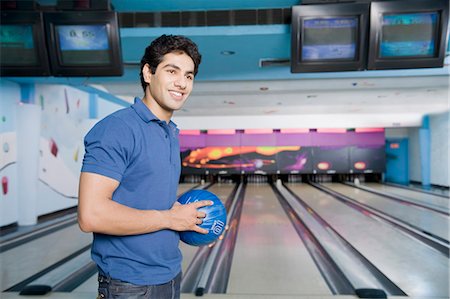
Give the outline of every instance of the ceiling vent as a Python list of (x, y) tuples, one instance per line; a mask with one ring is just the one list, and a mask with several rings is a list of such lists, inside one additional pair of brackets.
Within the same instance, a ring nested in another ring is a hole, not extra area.
[(284, 58), (286, 59), (276, 59), (268, 58), (264, 58), (259, 60), (259, 67), (263, 68), (266, 67), (289, 66), (290, 64), (290, 59)]
[(291, 7), (287, 8), (268, 9), (248, 10), (221, 10), (199, 11), (181, 11), (159, 12), (133, 12), (119, 13), (119, 23), (121, 28), (148, 27), (181, 27), (204, 26), (225, 26), (248, 25), (262, 25), (287, 24), (291, 24)]

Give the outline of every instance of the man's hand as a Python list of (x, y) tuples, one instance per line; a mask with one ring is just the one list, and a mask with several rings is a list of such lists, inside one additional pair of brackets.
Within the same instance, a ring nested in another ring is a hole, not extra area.
[(200, 208), (205, 206), (209, 206), (213, 204), (213, 202), (208, 200), (203, 200), (183, 205), (177, 202), (173, 205), (171, 209), (167, 211), (168, 215), (169, 223), (169, 228), (173, 230), (180, 231), (193, 231), (205, 234), (209, 231), (198, 226), (202, 223), (202, 219), (206, 217), (206, 213), (198, 210)]

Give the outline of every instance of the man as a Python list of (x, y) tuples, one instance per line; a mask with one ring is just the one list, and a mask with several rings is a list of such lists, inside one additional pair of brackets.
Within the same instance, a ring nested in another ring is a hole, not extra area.
[(174, 111), (181, 108), (191, 92), (201, 59), (196, 45), (187, 37), (162, 35), (148, 46), (141, 61), (141, 83), (144, 90), (143, 100), (137, 98), (132, 106), (115, 112), (97, 123), (85, 137), (85, 153), (80, 179), (78, 217), (81, 231), (94, 233), (92, 256), (99, 269), (99, 298), (180, 298), (181, 256), (178, 231), (190, 230), (202, 233), (208, 233), (199, 227), (205, 214), (197, 209), (213, 203), (204, 201), (182, 206), (175, 201), (181, 166), (177, 127), (171, 120)]

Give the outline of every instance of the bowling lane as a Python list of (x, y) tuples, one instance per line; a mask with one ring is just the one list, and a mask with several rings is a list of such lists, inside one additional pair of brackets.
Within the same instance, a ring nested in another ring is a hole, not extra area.
[(280, 204), (269, 184), (260, 185), (248, 184), (246, 189), (242, 212), (227, 290), (227, 294), (280, 295), (331, 295), (330, 291), (301, 240)]
[[(349, 242), (381, 271), (411, 297), (437, 297), (448, 298), (449, 294), (448, 286), (449, 276), (449, 260), (441, 254), (390, 225), (384, 222), (370, 218), (330, 196), (307, 184), (287, 184), (288, 187), (302, 199), (323, 218), (344, 238)], [(358, 192), (358, 199), (362, 201), (365, 194)]]
[(398, 195), (402, 198), (408, 199), (412, 199), (414, 202), (434, 208), (438, 208), (448, 212), (450, 209), (450, 203), (449, 199), (434, 195), (430, 193), (419, 192), (411, 189), (402, 188), (398, 188), (393, 186), (383, 184), (375, 183), (365, 183), (361, 185), (363, 185), (378, 191), (384, 192), (388, 194)]
[(197, 186), (199, 184), (189, 183), (182, 183), (178, 185), (177, 194), (179, 196), (183, 193)]
[[(234, 184), (214, 184), (207, 190), (213, 193), (225, 204), (229, 196), (232, 192), (235, 186)], [(199, 247), (192, 246), (184, 243), (180, 241), (180, 249), (183, 255), (182, 268), (183, 273), (185, 273), (188, 267), (195, 255)]]
[[(422, 184), (418, 183), (410, 183), (408, 187), (415, 190), (419, 192), (430, 193), (436, 195), (440, 195), (449, 198), (449, 189), (444, 187), (432, 186), (427, 187), (429, 188), (424, 187)], [(388, 184), (391, 185), (399, 187), (400, 188), (405, 186), (391, 183)]]
[(416, 206), (404, 204), (400, 202), (378, 195), (356, 188), (351, 187), (343, 184), (323, 183), (321, 184), (326, 187), (358, 201), (403, 221), (424, 231), (430, 233), (448, 241), (449, 239), (449, 233), (450, 217), (425, 209)]
[(1, 286), (2, 290), (7, 289), (59, 261), (80, 249), (88, 245), (92, 242), (92, 235), (80, 232), (78, 225), (72, 225), (26, 243), (4, 252), (0, 255), (2, 271), (1, 280)]

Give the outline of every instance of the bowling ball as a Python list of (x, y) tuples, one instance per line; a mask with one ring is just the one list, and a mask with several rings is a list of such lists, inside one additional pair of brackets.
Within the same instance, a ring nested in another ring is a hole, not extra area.
[(205, 190), (192, 190), (185, 193), (177, 199), (180, 204), (187, 204), (204, 200), (209, 200), (213, 202), (213, 205), (202, 207), (197, 210), (206, 212), (206, 217), (202, 219), (203, 223), (198, 226), (209, 231), (207, 234), (203, 234), (192, 231), (186, 231), (180, 232), (180, 239), (187, 244), (195, 246), (201, 246), (209, 244), (215, 241), (224, 231), (226, 224), (226, 209), (218, 197), (214, 194)]

